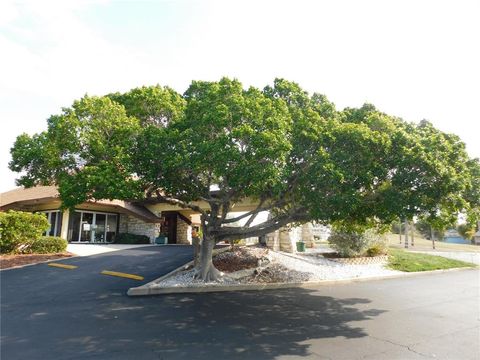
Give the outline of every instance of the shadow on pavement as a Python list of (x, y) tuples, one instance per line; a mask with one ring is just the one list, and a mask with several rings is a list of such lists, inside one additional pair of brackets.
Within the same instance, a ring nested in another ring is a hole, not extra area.
[[(281, 355), (312, 356), (308, 344), (302, 343), (310, 339), (343, 337), (348, 339), (368, 336), (363, 329), (355, 326), (354, 322), (368, 320), (382, 314), (386, 310), (368, 309), (369, 300), (357, 298), (341, 299), (320, 295), (313, 290), (301, 289), (291, 289), (276, 291), (183, 295), (136, 298), (110, 297), (108, 302), (98, 298), (98, 306), (91, 309), (78, 309), (79, 314), (72, 314), (68, 320), (50, 313), (31, 320), (27, 327), (29, 331), (7, 340), (6, 356), (16, 353), (24, 358), (42, 358), (85, 359), (93, 358), (110, 359), (171, 359), (182, 358), (205, 359), (228, 359), (237, 358), (260, 359), (273, 359)], [(38, 336), (38, 332), (47, 329), (53, 319), (55, 326), (48, 331), (48, 336)], [(32, 351), (23, 352), (28, 346)], [(29, 338), (37, 333), (35, 340)]]

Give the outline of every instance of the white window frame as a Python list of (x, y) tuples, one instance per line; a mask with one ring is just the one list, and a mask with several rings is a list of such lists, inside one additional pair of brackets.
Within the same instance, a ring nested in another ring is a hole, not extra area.
[(51, 221), (52, 213), (57, 213), (53, 231), (53, 235), (49, 235), (47, 236), (56, 236), (58, 227), (59, 219), (61, 212), (60, 210), (48, 210), (44, 211), (39, 211), (42, 213), (46, 215), (49, 223), (50, 227), (44, 234), (47, 235), (47, 234), (48, 233), (52, 233), (52, 225)]
[(107, 243), (106, 241), (108, 225), (108, 216), (115, 216), (117, 219), (116, 227), (114, 230), (115, 234), (117, 234), (118, 225), (119, 221), (119, 214), (115, 213), (103, 212), (98, 211), (82, 210), (75, 210), (75, 212), (80, 213), (79, 233), (77, 240), (71, 240), (71, 242), (76, 243), (94, 243), (97, 241), (92, 241), (92, 230), (90, 230), (90, 241), (81, 241), (82, 232), (83, 218), (84, 213), (88, 213), (93, 214), (93, 219), (91, 225), (96, 225), (96, 215), (99, 214), (105, 215), (105, 229), (103, 235), (104, 241), (99, 243)]

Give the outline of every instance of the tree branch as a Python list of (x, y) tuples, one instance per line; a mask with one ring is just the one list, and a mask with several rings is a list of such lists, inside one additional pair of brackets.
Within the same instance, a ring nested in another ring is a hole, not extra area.
[(249, 216), (258, 214), (259, 212), (264, 211), (270, 210), (276, 207), (278, 207), (286, 203), (284, 199), (282, 199), (272, 204), (268, 204), (264, 206), (262, 206), (265, 202), (267, 200), (261, 200), (259, 205), (255, 209), (248, 212), (244, 214), (238, 216), (234, 218), (226, 219), (223, 222), (223, 224), (228, 224), (236, 222), (244, 218)]
[(303, 208), (292, 210), (285, 214), (280, 215), (264, 222), (253, 227), (223, 227), (214, 231), (214, 235), (219, 241), (224, 240), (233, 240), (256, 236), (261, 236), (274, 231), (292, 222), (305, 222), (311, 220), (311, 218)]
[(157, 189), (156, 194), (157, 198), (162, 202), (168, 203), (169, 204), (178, 206), (182, 208), (187, 208), (195, 211), (200, 213), (205, 216), (207, 216), (207, 212), (196, 205), (182, 201), (181, 200), (170, 197), (163, 195)]

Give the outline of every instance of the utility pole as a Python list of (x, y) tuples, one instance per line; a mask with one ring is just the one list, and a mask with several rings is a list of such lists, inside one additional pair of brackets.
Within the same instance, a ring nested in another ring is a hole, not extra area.
[(408, 246), (408, 222), (405, 218), (405, 244), (404, 246), (407, 250)]

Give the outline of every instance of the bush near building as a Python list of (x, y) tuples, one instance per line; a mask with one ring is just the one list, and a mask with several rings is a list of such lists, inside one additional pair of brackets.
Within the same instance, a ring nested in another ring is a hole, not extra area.
[(39, 239), (45, 231), (47, 231), (50, 226), (45, 216), (41, 214), (35, 214), (26, 212), (9, 210), (9, 211), (0, 213), (0, 253), (4, 254), (15, 253), (21, 253), (23, 249), (27, 249), (31, 247), (32, 243)]
[(119, 244), (150, 244), (150, 240), (148, 236), (143, 235), (139, 235), (128, 233), (119, 233), (115, 238), (114, 243)]
[(68, 243), (66, 240), (59, 237), (51, 236), (41, 236), (41, 237), (32, 242), (30, 246), (23, 253), (38, 254), (45, 254), (58, 253), (65, 252), (67, 248)]

